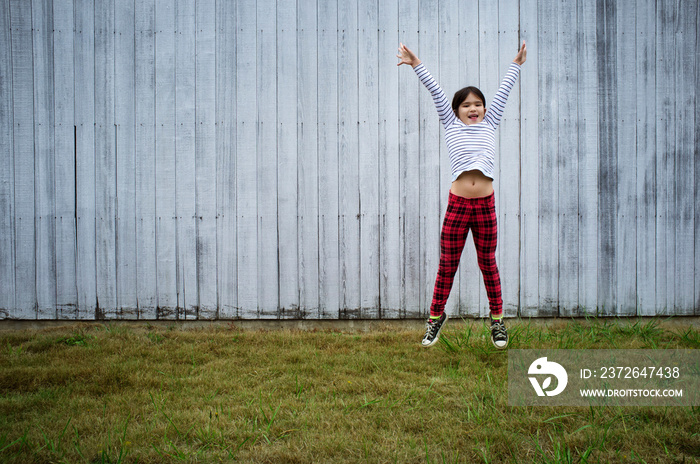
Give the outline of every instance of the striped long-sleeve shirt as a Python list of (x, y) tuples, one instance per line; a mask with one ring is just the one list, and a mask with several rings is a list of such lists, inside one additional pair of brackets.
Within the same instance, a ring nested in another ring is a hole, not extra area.
[(444, 92), (422, 63), (414, 68), (420, 80), (431, 93), (441, 121), (445, 129), (445, 137), (451, 165), (452, 181), (456, 180), (463, 171), (478, 170), (488, 177), (494, 179), (495, 143), (495, 132), (500, 122), (508, 96), (519, 75), (520, 66), (513, 62), (505, 76), (495, 96), (482, 121), (476, 124), (468, 125), (461, 121), (455, 114)]

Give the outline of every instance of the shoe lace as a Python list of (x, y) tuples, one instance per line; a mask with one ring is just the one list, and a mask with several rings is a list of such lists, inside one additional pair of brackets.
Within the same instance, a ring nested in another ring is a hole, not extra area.
[(497, 320), (493, 322), (492, 327), (492, 332), (494, 339), (499, 340), (505, 340), (507, 337), (507, 332), (504, 324), (500, 321)]
[(426, 324), (426, 336), (430, 336), (430, 337), (434, 336), (438, 326), (437, 322), (432, 322), (429, 320)]

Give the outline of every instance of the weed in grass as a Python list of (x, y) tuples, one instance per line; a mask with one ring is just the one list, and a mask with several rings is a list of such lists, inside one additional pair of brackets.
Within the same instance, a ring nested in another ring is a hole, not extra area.
[(8, 341), (6, 345), (6, 352), (8, 356), (13, 357), (18, 357), (22, 355), (24, 351), (24, 347), (22, 345), (14, 346)]
[(162, 344), (165, 338), (164, 336), (158, 333), (149, 331), (146, 336), (151, 342), (155, 344)]
[(68, 337), (63, 337), (58, 339), (57, 342), (70, 346), (87, 346), (90, 341), (95, 339), (96, 337), (92, 335), (86, 334), (83, 332), (79, 332), (75, 334)]

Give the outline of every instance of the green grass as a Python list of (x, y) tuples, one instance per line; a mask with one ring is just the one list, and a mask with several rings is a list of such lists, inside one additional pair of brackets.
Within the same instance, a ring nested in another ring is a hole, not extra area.
[[(420, 347), (421, 332), (378, 329), (367, 332), (311, 331), (240, 331), (233, 326), (186, 330), (149, 326), (77, 325), (53, 329), (0, 332), (0, 462), (6, 463), (317, 462), (459, 463), (484, 462), (590, 463), (607, 462), (698, 462), (700, 458), (700, 408), (644, 407), (611, 408), (511, 407), (507, 405), (507, 353), (493, 350), (483, 321), (449, 322), (438, 345), (429, 350)], [(699, 330), (661, 321), (573, 320), (547, 325), (510, 321), (511, 348), (699, 348)]]

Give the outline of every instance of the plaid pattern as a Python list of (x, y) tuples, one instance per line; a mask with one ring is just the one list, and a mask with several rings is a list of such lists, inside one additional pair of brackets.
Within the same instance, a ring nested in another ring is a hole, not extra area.
[(493, 193), (487, 197), (477, 198), (466, 198), (455, 195), (450, 191), (447, 211), (443, 223), (440, 243), (441, 251), (440, 262), (434, 289), (434, 295), (430, 310), (431, 316), (438, 316), (442, 314), (453, 284), (454, 276), (458, 267), (461, 255), (469, 230), (472, 230), (479, 266), (481, 270), (489, 300), (491, 315), (497, 317), (502, 314), (502, 304), (500, 278), (495, 258), (495, 252), (497, 244), (497, 222), (495, 210), (495, 197)]

